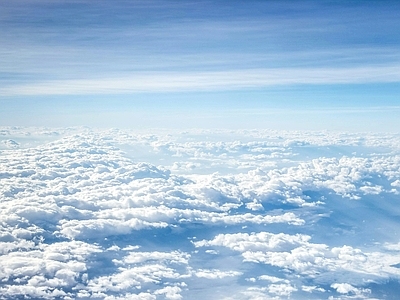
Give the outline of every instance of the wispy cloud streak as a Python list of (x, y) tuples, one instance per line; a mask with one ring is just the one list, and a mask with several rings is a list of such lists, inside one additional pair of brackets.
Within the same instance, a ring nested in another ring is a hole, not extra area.
[(354, 84), (377, 83), (387, 83), (400, 82), (400, 66), (372, 66), (370, 67), (340, 68), (303, 68), (293, 69), (289, 68), (265, 69), (255, 69), (213, 72), (175, 72), (139, 73), (124, 77), (104, 78), (88, 78), (73, 80), (62, 80), (46, 81), (30, 84), (10, 85), (0, 89), (0, 96), (56, 95), (119, 94), (145, 92), (165, 92), (233, 90), (241, 88), (261, 88), (271, 86), (305, 84)]

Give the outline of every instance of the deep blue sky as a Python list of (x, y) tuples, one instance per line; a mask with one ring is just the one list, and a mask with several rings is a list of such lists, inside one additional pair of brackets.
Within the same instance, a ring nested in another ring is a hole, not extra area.
[(396, 131), (400, 123), (400, 39), (400, 2), (395, 1), (44, 1), (0, 1), (0, 111), (0, 125), (44, 125), (48, 126), (75, 125), (136, 127), (258, 127), (280, 129), (332, 129)]

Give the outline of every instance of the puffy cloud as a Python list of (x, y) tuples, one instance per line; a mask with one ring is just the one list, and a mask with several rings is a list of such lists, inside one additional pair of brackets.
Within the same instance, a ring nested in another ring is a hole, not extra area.
[(272, 284), (268, 286), (268, 292), (271, 294), (275, 294), (279, 296), (289, 296), (298, 289), (288, 284)]
[(341, 294), (349, 294), (351, 295), (355, 298), (366, 298), (369, 293), (370, 295), (371, 291), (372, 290), (366, 289), (360, 289), (353, 286), (347, 283), (335, 283), (330, 286), (335, 289), (336, 289), (337, 292)]
[(165, 295), (166, 300), (167, 299), (176, 300), (182, 299), (182, 297), (180, 294), (181, 290), (182, 289), (176, 286), (170, 287), (172, 286), (168, 286), (166, 287), (155, 291), (156, 296), (157, 295)]
[(325, 289), (321, 288), (319, 288), (316, 286), (308, 286), (304, 285), (300, 288), (304, 291), (310, 293), (315, 292), (313, 291), (325, 292)]
[[(310, 278), (320, 283), (328, 284), (333, 281), (344, 280), (353, 282), (358, 285), (363, 284), (367, 278), (372, 281), (393, 277), (399, 278), (400, 274), (400, 270), (393, 265), (400, 260), (399, 252), (393, 254), (382, 252), (364, 252), (361, 250), (350, 246), (334, 247), (330, 248), (327, 244), (315, 244), (310, 242), (311, 237), (306, 235), (300, 235), (274, 234), (266, 232), (253, 233), (220, 234), (210, 241), (204, 240), (193, 242), (196, 247), (226, 247), (241, 253), (244, 262), (262, 263), (283, 269), (300, 275), (306, 278)], [(268, 275), (262, 275), (257, 279), (270, 281), (274, 284), (284, 280)], [(386, 246), (390, 249), (397, 249), (394, 247)]]
[(22, 248), (18, 248), (0, 257), (1, 263), (0, 271), (1, 275), (1, 280), (4, 284), (0, 287), (1, 291), (4, 296), (12, 297), (16, 295), (29, 295), (32, 297), (45, 298), (64, 297), (71, 296), (71, 293), (66, 292), (82, 283), (86, 273), (88, 271), (87, 260), (92, 254), (101, 252), (100, 247), (79, 241), (70, 241), (68, 242), (59, 242), (47, 245), (43, 243), (37, 244), (31, 243), (30, 247)]
[(60, 224), (61, 229), (60, 233), (69, 238), (73, 239), (78, 238), (96, 238), (113, 235), (124, 235), (129, 234), (133, 230), (138, 230), (150, 227), (165, 227), (169, 224), (161, 222), (153, 223), (140, 220), (141, 219), (132, 219), (124, 221), (112, 219), (97, 219), (95, 220), (79, 220), (61, 221)]
[[(400, 278), (400, 257), (397, 235), (397, 196), (400, 192), (400, 141), (395, 135), (363, 135), (339, 133), (252, 131), (201, 131), (148, 134), (115, 129), (98, 131), (85, 128), (53, 129), (7, 128), (0, 129), (0, 244), (1, 294), (10, 298), (25, 295), (34, 298), (170, 299), (193, 298), (195, 291), (208, 299), (228, 297), (233, 293), (242, 299), (299, 297), (366, 297), (380, 292), (371, 285)], [(231, 284), (229, 291), (221, 287), (227, 280)], [(7, 147), (14, 140), (18, 147)]]
[(254, 233), (219, 234), (213, 240), (207, 241), (205, 240), (194, 242), (195, 247), (216, 246), (224, 246), (236, 251), (242, 252), (250, 250), (256, 251), (257, 250), (264, 250), (273, 249), (277, 251), (292, 249), (297, 246), (306, 244), (310, 240), (310, 236), (304, 235), (288, 235), (283, 233), (275, 234), (264, 232)]

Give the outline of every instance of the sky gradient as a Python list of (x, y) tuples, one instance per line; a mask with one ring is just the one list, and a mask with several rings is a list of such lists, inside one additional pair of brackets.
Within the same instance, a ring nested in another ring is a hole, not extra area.
[(295, 129), (311, 129), (396, 131), (400, 123), (400, 43), (399, 22), (400, 4), (395, 1), (95, 1), (0, 1), (0, 102), (0, 125), (23, 125), (56, 126), (84, 125), (106, 127), (203, 127)]

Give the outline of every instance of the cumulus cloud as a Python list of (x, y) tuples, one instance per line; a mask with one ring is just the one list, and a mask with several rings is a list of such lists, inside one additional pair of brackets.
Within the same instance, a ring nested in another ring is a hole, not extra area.
[(335, 289), (340, 294), (350, 295), (352, 296), (348, 298), (366, 298), (371, 292), (371, 290), (367, 289), (360, 289), (353, 286), (347, 283), (335, 283), (330, 286)]
[[(308, 297), (366, 297), (380, 292), (374, 287), (388, 280), (398, 280), (400, 257), (397, 227), (397, 196), (400, 192), (400, 143), (397, 136), (385, 136), (330, 133), (254, 131), (202, 131), (149, 134), (118, 130), (7, 128), (0, 129), (2, 145), (0, 152), (0, 254), (1, 294), (10, 298), (25, 295), (34, 298), (175, 299), (192, 298), (196, 290), (207, 299), (228, 297), (235, 293), (239, 298)], [(9, 140), (19, 143), (18, 147), (7, 147)], [(228, 280), (231, 290), (221, 288)]]
[[(299, 274), (305, 278), (311, 278), (320, 283), (328, 284), (331, 282), (339, 280), (346, 281), (350, 280), (356, 284), (361, 285), (368, 278), (372, 281), (381, 279), (393, 276), (397, 278), (400, 276), (400, 270), (392, 264), (400, 260), (399, 254), (391, 254), (375, 252), (364, 252), (359, 249), (348, 246), (336, 247), (331, 248), (325, 244), (317, 244), (311, 243), (311, 237), (306, 235), (300, 235), (274, 234), (266, 232), (248, 234), (247, 233), (225, 234), (220, 234), (210, 241), (204, 240), (194, 242), (195, 247), (226, 247), (241, 253), (244, 262), (260, 263), (282, 268), (295, 274)], [(274, 283), (285, 281), (278, 278), (267, 275), (262, 275), (257, 279), (270, 281)]]
[(195, 247), (216, 246), (222, 246), (230, 248), (233, 250), (241, 252), (248, 250), (263, 250), (267, 249), (284, 250), (290, 249), (295, 246), (304, 244), (312, 237), (304, 235), (289, 235), (281, 233), (277, 234), (274, 234), (266, 232), (261, 232), (259, 233), (253, 233), (219, 234), (214, 239), (209, 241), (205, 240), (194, 242)]
[(46, 298), (62, 297), (73, 296), (68, 291), (82, 283), (87, 275), (88, 268), (86, 259), (95, 253), (101, 252), (101, 248), (95, 245), (77, 241), (70, 241), (68, 242), (59, 242), (51, 244), (38, 243), (38, 244), (31, 243), (28, 247), (19, 247), (1, 256), (1, 280), (4, 284), (0, 288), (3, 296), (12, 297), (16, 295), (30, 295), (31, 297)]

